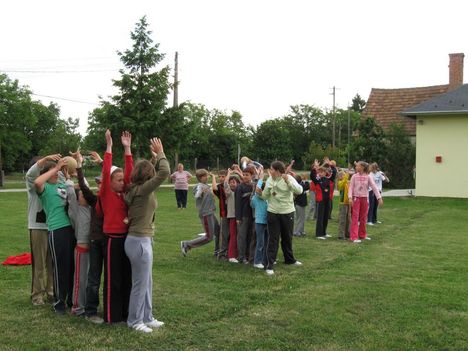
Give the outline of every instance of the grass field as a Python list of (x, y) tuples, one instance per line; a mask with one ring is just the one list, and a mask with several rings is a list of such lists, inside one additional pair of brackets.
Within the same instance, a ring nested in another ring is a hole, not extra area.
[[(49, 306), (33, 307), (29, 301), (31, 267), (0, 266), (0, 350), (318, 350), (468, 350), (468, 274), (468, 200), (412, 198), (386, 198), (384, 207), (378, 212), (383, 224), (368, 228), (372, 240), (359, 245), (339, 241), (334, 238), (323, 242), (313, 238), (313, 221), (307, 224), (308, 237), (294, 239), (295, 256), (305, 264), (301, 267), (284, 266), (280, 252), (275, 276), (271, 277), (249, 266), (218, 262), (212, 257), (213, 245), (191, 251), (185, 259), (179, 252), (179, 240), (192, 238), (201, 230), (191, 197), (187, 211), (176, 211), (174, 195), (170, 189), (162, 189), (158, 194), (159, 207), (156, 213), (156, 234), (154, 244), (154, 281), (153, 308), (155, 316), (166, 323), (165, 327), (149, 335), (135, 332), (124, 326), (93, 325), (79, 317), (55, 315)], [(26, 193), (0, 193), (0, 260), (29, 250), (26, 217)], [(332, 220), (329, 233), (336, 234), (336, 221)], [(334, 218), (338, 212), (335, 204)]]

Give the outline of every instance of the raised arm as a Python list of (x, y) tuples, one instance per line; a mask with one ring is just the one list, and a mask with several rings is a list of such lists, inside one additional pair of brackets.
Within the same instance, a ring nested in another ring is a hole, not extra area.
[(79, 150), (76, 152), (71, 154), (75, 159), (77, 162), (77, 170), (76, 168), (77, 173), (78, 183), (81, 191), (88, 204), (93, 207), (94, 207), (97, 201), (97, 197), (89, 188), (85, 181), (84, 175), (82, 167), (83, 163), (83, 158)]
[(156, 155), (156, 162), (155, 166), (156, 172), (154, 176), (149, 180), (144, 183), (140, 188), (140, 192), (143, 194), (148, 194), (154, 192), (164, 181), (168, 176), (170, 172), (170, 167), (163, 150), (163, 146), (161, 140), (158, 138), (153, 138), (149, 140), (151, 144), (151, 149)]
[(37, 177), (34, 182), (35, 187), (38, 194), (41, 194), (44, 190), (45, 184), (52, 176), (56, 175), (59, 170), (64, 166), (67, 164), (67, 160), (65, 158), (61, 158), (56, 165), (43, 174)]
[(130, 178), (133, 168), (133, 160), (131, 150), (131, 139), (132, 139), (131, 135), (128, 131), (124, 131), (121, 136), (121, 141), (124, 148), (125, 165), (124, 174), (124, 181), (125, 185), (131, 184), (130, 183)]

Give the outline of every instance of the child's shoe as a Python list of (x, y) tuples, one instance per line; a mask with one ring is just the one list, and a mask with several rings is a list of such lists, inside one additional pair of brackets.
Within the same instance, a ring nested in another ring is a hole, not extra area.
[(180, 243), (180, 248), (182, 253), (184, 257), (186, 256), (188, 251), (185, 245), (185, 243), (186, 242), (182, 241)]
[(132, 326), (133, 329), (140, 332), (147, 333), (151, 333), (153, 330), (147, 326), (143, 323), (139, 323)]

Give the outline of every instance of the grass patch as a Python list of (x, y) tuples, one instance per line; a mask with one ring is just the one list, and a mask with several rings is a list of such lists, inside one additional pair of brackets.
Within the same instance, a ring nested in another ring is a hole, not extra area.
[[(191, 251), (186, 259), (180, 255), (179, 242), (193, 237), (202, 230), (191, 197), (187, 211), (177, 211), (173, 190), (162, 188), (158, 195), (153, 274), (154, 279), (153, 310), (156, 317), (167, 323), (163, 329), (148, 335), (137, 334), (124, 326), (94, 326), (85, 320), (70, 316), (56, 317), (49, 306), (33, 307), (29, 301), (31, 267), (0, 267), (0, 328), (2, 332), (0, 350), (109, 350), (417, 350), (467, 350), (468, 310), (466, 268), (468, 264), (468, 239), (466, 227), (468, 220), (468, 200), (454, 199), (406, 198), (386, 198), (384, 207), (378, 211), (383, 224), (368, 228), (372, 241), (357, 245), (336, 240), (319, 241), (313, 237), (315, 221), (306, 223), (307, 237), (294, 239), (295, 256), (304, 263), (303, 267), (284, 266), (280, 252), (275, 276), (271, 277), (249, 266), (218, 262), (212, 257), (213, 244)], [(26, 219), (27, 200), (26, 193), (0, 193), (0, 259), (30, 250)], [(330, 233), (336, 233), (336, 219), (330, 222)], [(334, 219), (338, 208), (335, 202)]]

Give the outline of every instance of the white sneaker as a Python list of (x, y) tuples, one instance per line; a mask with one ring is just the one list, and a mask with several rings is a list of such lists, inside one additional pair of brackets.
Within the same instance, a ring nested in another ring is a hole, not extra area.
[(322, 240), (326, 240), (326, 237), (324, 236), (319, 236), (315, 238)]
[(378, 224), (382, 224), (382, 222), (380, 221), (375, 222)]
[(361, 240), (357, 239), (352, 241), (354, 242), (352, 243), (361, 243)]
[(268, 275), (274, 275), (274, 271), (272, 270), (267, 269), (266, 271), (265, 269), (265, 273)]
[(229, 262), (232, 263), (238, 263), (238, 260), (235, 258), (229, 258)]
[(326, 234), (325, 237), (327, 238), (331, 238), (332, 236), (333, 235)]
[(180, 244), (181, 253), (182, 253), (184, 257), (187, 255), (187, 251), (188, 251), (184, 241), (181, 241)]
[(201, 237), (207, 235), (204, 233), (200, 233), (196, 235), (199, 236)]
[(254, 264), (253, 267), (256, 268), (260, 269), (264, 269), (264, 265), (262, 264)]
[(374, 224), (375, 223), (369, 222), (367, 222), (367, 225), (373, 226)]
[(91, 316), (85, 318), (87, 319), (87, 320), (91, 322), (96, 324), (100, 324), (104, 323), (104, 320), (100, 317), (96, 315)]
[(371, 238), (367, 236), (366, 236), (365, 240), (371, 240)]
[(303, 265), (302, 262), (296, 260), (296, 262), (292, 265), (297, 266), (302, 266)]
[(140, 324), (133, 325), (132, 328), (137, 331), (145, 333), (151, 333), (153, 330), (145, 325), (144, 323), (138, 323)]
[(147, 322), (143, 323), (148, 327), (152, 328), (157, 329), (163, 326), (164, 322), (156, 320), (158, 319), (153, 319), (153, 320), (149, 322)]

